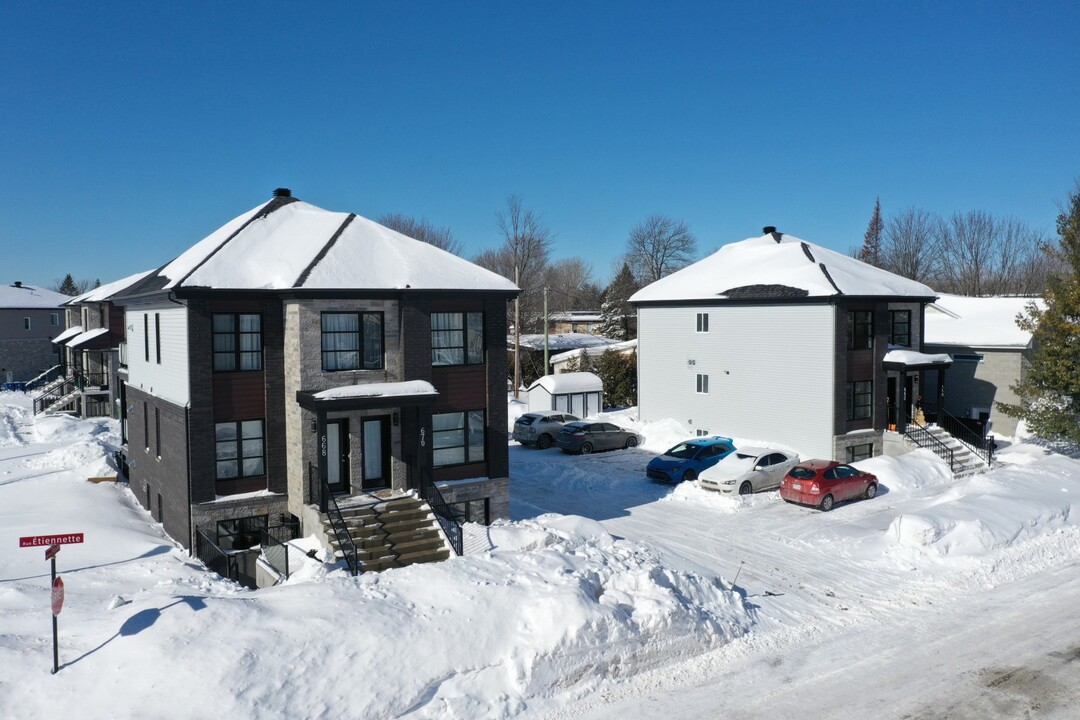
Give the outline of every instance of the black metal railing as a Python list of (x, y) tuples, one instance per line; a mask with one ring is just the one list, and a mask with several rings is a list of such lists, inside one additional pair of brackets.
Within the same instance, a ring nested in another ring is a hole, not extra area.
[(324, 513), (326, 514), (332, 528), (341, 553), (348, 566), (351, 575), (356, 576), (360, 571), (358, 557), (358, 550), (345, 522), (339, 507), (327, 483), (322, 480), (321, 485), (322, 501), (319, 508), (325, 505)]
[(39, 414), (51, 408), (65, 398), (73, 399), (77, 391), (77, 387), (71, 378), (60, 378), (58, 383), (56, 382), (51, 383), (38, 395), (33, 400), (33, 408), (35, 414)]
[(25, 383), (24, 388), (26, 391), (35, 390), (59, 379), (61, 374), (61, 369), (60, 365), (55, 365)]
[(452, 547), (458, 556), (463, 555), (463, 533), (461, 525), (451, 512), (441, 493), (435, 484), (428, 469), (424, 468), (421, 474), (420, 492), (421, 496), (430, 506)]
[(300, 551), (289, 545), (290, 541), (296, 539), (299, 533), (299, 521), (292, 521), (260, 530), (260, 542), (263, 555), (270, 566), (284, 579), (289, 579), (291, 572), (290, 556)]
[(932, 434), (927, 426), (921, 425), (914, 421), (909, 421), (906, 427), (905, 435), (919, 446), (930, 450), (947, 462), (951, 471), (955, 469), (954, 451), (938, 438)]
[(971, 451), (988, 465), (992, 464), (994, 444), (993, 439), (975, 430), (962, 420), (955, 417), (942, 409), (938, 414), (937, 421), (939, 425), (957, 440), (967, 446)]
[(211, 570), (224, 577), (234, 580), (239, 580), (239, 569), (236, 557), (225, 552), (201, 530), (196, 530), (196, 556)]

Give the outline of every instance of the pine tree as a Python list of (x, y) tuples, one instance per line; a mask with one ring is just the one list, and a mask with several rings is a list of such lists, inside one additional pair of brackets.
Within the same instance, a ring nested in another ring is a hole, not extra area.
[(624, 262), (622, 267), (605, 291), (604, 300), (601, 306), (601, 321), (598, 331), (600, 335), (608, 338), (620, 340), (627, 340), (632, 338), (630, 319), (633, 315), (634, 311), (628, 300), (639, 288), (628, 263)]
[(1061, 270), (1047, 278), (1044, 308), (1040, 309), (1032, 302), (1016, 320), (1020, 328), (1032, 332), (1033, 350), (1031, 365), (1012, 388), (1019, 398), (1019, 404), (996, 404), (1000, 410), (1026, 421), (1030, 431), (1042, 438), (1080, 443), (1080, 180), (1065, 209), (1057, 218), (1057, 231), (1060, 237), (1060, 247), (1047, 250), (1060, 265)]
[(56, 291), (63, 294), (71, 296), (75, 296), (80, 294), (79, 290), (71, 274), (69, 272), (59, 284), (56, 288)]
[(605, 393), (605, 404), (610, 407), (628, 407), (637, 404), (637, 371), (636, 354), (624, 355), (608, 348), (595, 360), (593, 372), (602, 380)]
[(884, 226), (881, 216), (880, 203), (880, 198), (876, 198), (874, 210), (866, 232), (864, 236), (864, 242), (859, 251), (858, 257), (860, 261), (876, 266), (880, 266), (881, 260), (882, 239)]

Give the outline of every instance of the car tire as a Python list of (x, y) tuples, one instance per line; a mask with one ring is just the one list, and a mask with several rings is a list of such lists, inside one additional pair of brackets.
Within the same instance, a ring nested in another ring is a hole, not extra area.
[(581, 454), (591, 454), (593, 450), (593, 445), (587, 442), (582, 444), (580, 451)]
[(744, 481), (739, 488), (739, 495), (748, 495), (752, 493), (753, 489), (752, 484), (748, 481)]
[(694, 481), (697, 477), (697, 473), (692, 469), (688, 469), (683, 473), (682, 478), (683, 481)]
[(632, 436), (627, 438), (624, 447), (628, 449), (638, 446), (638, 441), (636, 437)]
[(819, 506), (820, 510), (824, 512), (828, 512), (833, 508), (834, 504), (834, 499), (831, 494), (827, 494), (822, 500)]
[(874, 498), (877, 494), (878, 488), (876, 483), (870, 483), (867, 487), (865, 493), (865, 498), (870, 499)]
[(551, 447), (552, 443), (552, 439), (550, 435), (544, 434), (537, 439), (536, 445), (537, 448), (543, 450)]

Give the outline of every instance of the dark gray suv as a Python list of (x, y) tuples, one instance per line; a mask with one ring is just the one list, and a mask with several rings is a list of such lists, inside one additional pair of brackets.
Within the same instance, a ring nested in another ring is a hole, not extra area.
[(521, 415), (515, 422), (512, 438), (523, 445), (534, 445), (540, 449), (546, 449), (553, 445), (558, 434), (565, 423), (574, 422), (580, 420), (575, 416), (554, 411), (547, 413), (540, 413), (532, 412)]

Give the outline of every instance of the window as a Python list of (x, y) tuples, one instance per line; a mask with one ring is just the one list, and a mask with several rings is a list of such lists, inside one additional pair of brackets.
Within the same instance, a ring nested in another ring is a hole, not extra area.
[(335, 313), (322, 313), (321, 319), (322, 339), (322, 366), (324, 371), (333, 371), (383, 368), (383, 316), (382, 312), (360, 313)]
[(897, 310), (891, 312), (891, 322), (890, 343), (894, 345), (909, 347), (911, 346), (911, 310)]
[(50, 313), (50, 325), (54, 327), (59, 325), (59, 313)]
[(213, 345), (213, 363), (214, 371), (222, 372), (235, 371), (262, 371), (261, 314), (251, 314), (215, 313), (212, 317)]
[(708, 394), (709, 391), (708, 386), (708, 374), (696, 374), (696, 392), (700, 394)]
[(872, 381), (864, 381), (860, 382), (851, 382), (847, 384), (847, 420), (853, 420), (870, 418), (872, 410)]
[(154, 314), (155, 322), (155, 337), (156, 359), (156, 364), (161, 364), (161, 333), (160, 316), (159, 312)]
[(261, 544), (261, 532), (268, 527), (268, 516), (264, 515), (221, 521), (217, 523), (217, 544), (223, 551), (244, 550)]
[(150, 358), (149, 326), (149, 315), (144, 312), (144, 359), (148, 364)]
[(264, 424), (262, 419), (215, 423), (216, 453), (216, 478), (220, 480), (265, 475), (264, 435)]
[(155, 438), (156, 454), (159, 460), (161, 456), (161, 432), (160, 411), (159, 407), (155, 407)]
[(147, 401), (143, 401), (143, 427), (144, 435), (145, 451), (148, 453), (150, 449), (149, 437), (149, 413)]
[(432, 415), (433, 430), (434, 466), (439, 467), (484, 461), (485, 422), (484, 411), (468, 411), (464, 412), (437, 414)]
[(873, 455), (873, 443), (856, 445), (847, 447), (847, 462), (851, 463), (871, 458)]
[(702, 430), (698, 429), (697, 431), (696, 429), (696, 435), (697, 437), (701, 437), (708, 436), (710, 433), (706, 430)]
[(472, 312), (468, 313), (431, 313), (431, 348), (433, 365), (453, 365), (480, 364), (484, 363), (483, 313)]
[(701, 333), (705, 333), (709, 332), (709, 313), (697, 313), (696, 328), (696, 332)]
[(952, 354), (953, 362), (971, 362), (980, 363), (984, 361), (984, 354)]
[(873, 313), (869, 311), (854, 311), (847, 313), (848, 333), (848, 350), (873, 348)]
[(31, 318), (29, 317), (24, 317), (23, 321), (24, 329), (25, 330), (29, 331), (31, 328)]

